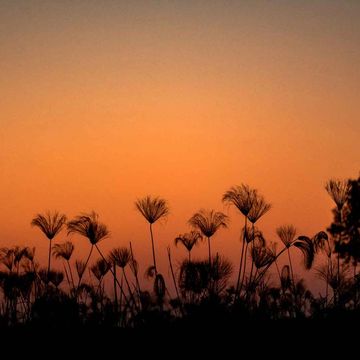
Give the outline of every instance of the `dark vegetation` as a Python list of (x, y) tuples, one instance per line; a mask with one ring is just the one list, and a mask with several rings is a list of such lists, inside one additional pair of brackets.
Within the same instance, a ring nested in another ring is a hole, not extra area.
[[(160, 198), (146, 197), (135, 202), (136, 208), (148, 223), (152, 252), (149, 256), (151, 263), (144, 275), (139, 268), (132, 246), (115, 248), (107, 254), (102, 253), (100, 242), (109, 236), (108, 228), (99, 219), (97, 213), (82, 214), (68, 222), (66, 216), (57, 212), (39, 214), (31, 221), (31, 225), (39, 229), (49, 241), (49, 252), (46, 266), (42, 266), (37, 262), (34, 248), (14, 246), (0, 249), (0, 327), (9, 329), (22, 327), (53, 328), (101, 327), (106, 328), (146, 329), (154, 327), (188, 329), (213, 325), (238, 325), (250, 320), (307, 319), (359, 319), (360, 307), (360, 277), (357, 267), (360, 257), (360, 179), (346, 181), (330, 180), (326, 185), (326, 190), (335, 203), (333, 221), (327, 230), (321, 229), (311, 236), (299, 235), (293, 225), (282, 225), (275, 230), (282, 244), (282, 248), (277, 248), (276, 243), (267, 242), (256, 222), (272, 208), (257, 191), (244, 184), (230, 188), (223, 196), (224, 203), (235, 207), (242, 216), (242, 230), (240, 234), (239, 263), (233, 264), (222, 255), (212, 252), (211, 245), (216, 233), (228, 226), (229, 218), (224, 213), (211, 210), (200, 210), (189, 219), (189, 232), (180, 234), (174, 241), (177, 247), (183, 246), (187, 253), (179, 267), (173, 263), (171, 249), (167, 249), (170, 278), (167, 285), (156, 260), (154, 224), (167, 216), (169, 211), (167, 202)], [(303, 279), (294, 273), (292, 258), (295, 251), (302, 252), (305, 271), (314, 271), (323, 282), (323, 295), (315, 296), (307, 288)], [(88, 238), (89, 247), (88, 254), (83, 260), (73, 260), (73, 242), (53, 243), (61, 230)], [(209, 253), (205, 259), (195, 260), (191, 255), (193, 248), (205, 242)], [(287, 264), (280, 269), (278, 262), (279, 257), (286, 257)], [(62, 271), (54, 270), (53, 261), (62, 263)], [(315, 257), (319, 257), (320, 266), (313, 267)], [(146, 290), (144, 284), (151, 283), (152, 291)]]

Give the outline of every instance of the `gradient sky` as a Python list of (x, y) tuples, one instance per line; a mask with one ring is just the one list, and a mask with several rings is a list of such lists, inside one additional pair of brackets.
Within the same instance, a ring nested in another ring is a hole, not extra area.
[[(45, 259), (48, 243), (37, 229), (30, 229), (30, 222), (35, 213), (56, 208), (71, 217), (83, 211), (96, 210), (111, 230), (112, 237), (101, 244), (105, 251), (132, 242), (143, 268), (151, 262), (147, 224), (134, 209), (134, 199), (147, 194), (161, 195), (170, 202), (171, 214), (166, 222), (154, 227), (161, 270), (167, 272), (165, 250), (177, 234), (188, 230), (187, 219), (201, 207), (210, 207), (228, 212), (232, 219), (230, 228), (220, 232), (214, 239), (212, 247), (238, 262), (240, 216), (222, 205), (221, 196), (230, 186), (244, 182), (258, 189), (274, 207), (258, 224), (270, 241), (276, 239), (275, 227), (292, 222), (301, 234), (310, 235), (329, 226), (333, 204), (324, 190), (324, 184), (329, 177), (356, 178), (360, 168), (360, 1), (354, 1), (80, 1), (36, 1), (0, 0), (0, 246), (20, 245), (36, 245), (40, 259)], [(73, 237), (79, 258), (88, 250), (87, 240)], [(183, 249), (174, 250), (174, 259), (179, 260), (186, 254)], [(205, 245), (195, 249), (194, 256), (206, 255)]]

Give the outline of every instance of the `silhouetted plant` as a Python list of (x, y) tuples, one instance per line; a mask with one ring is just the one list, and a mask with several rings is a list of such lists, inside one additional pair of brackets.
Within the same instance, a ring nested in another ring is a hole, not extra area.
[[(339, 218), (339, 227), (337, 233), (338, 237), (336, 243), (336, 247), (342, 245), (342, 229), (343, 231), (342, 224), (343, 219), (342, 212), (343, 208), (347, 200), (349, 191), (349, 182), (346, 180), (341, 180), (331, 179), (326, 183), (325, 188), (329, 195), (335, 203), (337, 208), (337, 214)], [(337, 264), (338, 276), (340, 276), (340, 255), (338, 251), (337, 260)], [(340, 281), (340, 279), (337, 280)]]
[(210, 268), (210, 277), (212, 280), (212, 289), (216, 295), (220, 295), (226, 288), (228, 281), (231, 276), (233, 271), (233, 267), (230, 261), (224, 257), (217, 254), (212, 260), (212, 265)]
[(293, 242), (293, 246), (297, 247), (303, 253), (304, 265), (305, 269), (309, 270), (310, 269), (312, 265), (314, 260), (315, 252), (312, 240), (306, 236), (299, 236), (297, 240)]
[[(167, 251), (169, 264), (172, 277), (177, 297), (177, 298), (181, 305), (181, 301), (180, 297), (176, 280), (175, 275), (174, 269), (173, 268), (171, 256), (171, 252), (170, 247), (167, 247)], [(190, 259), (189, 260), (190, 262)]]
[(191, 260), (191, 252), (194, 246), (198, 244), (203, 238), (200, 232), (196, 231), (191, 231), (191, 232), (183, 234), (181, 234), (175, 238), (175, 243), (176, 247), (179, 243), (181, 244), (185, 247), (188, 252), (188, 258), (190, 262)]
[(89, 254), (84, 264), (84, 270), (79, 277), (77, 288), (80, 286), (82, 276), (86, 268), (91, 256), (94, 247), (94, 245), (97, 249), (99, 253), (100, 251), (97, 245), (98, 242), (108, 237), (109, 233), (107, 227), (98, 220), (99, 216), (94, 211), (89, 214), (84, 214), (78, 216), (67, 224), (68, 231), (68, 235), (73, 233), (78, 234), (85, 237), (89, 240), (91, 246)]
[(48, 282), (47, 269), (45, 268), (40, 268), (38, 271), (38, 275), (41, 281), (45, 284), (49, 283)]
[(162, 307), (164, 301), (166, 290), (165, 280), (161, 274), (157, 274), (155, 277), (154, 286), (154, 292), (156, 296), (159, 306)]
[(346, 203), (349, 190), (349, 184), (347, 180), (341, 180), (331, 179), (326, 183), (325, 188), (328, 193), (332, 199), (335, 203), (339, 211), (341, 211), (345, 203)]
[(14, 258), (15, 258), (14, 254), (14, 250), (10, 248), (5, 247), (0, 249), (0, 260), (3, 265), (5, 265), (9, 272), (12, 272), (14, 267)]
[(333, 302), (339, 305), (339, 304), (341, 298), (341, 294), (346, 287), (348, 281), (347, 279), (350, 272), (348, 264), (343, 264), (340, 268), (340, 274), (338, 271), (338, 265), (337, 261), (333, 260), (330, 264), (330, 266), (324, 265), (320, 266), (315, 269), (317, 276), (329, 285), (333, 292), (334, 297)]
[(66, 260), (67, 261), (69, 261), (71, 257), (74, 250), (74, 246), (72, 242), (68, 241), (64, 242), (66, 243), (59, 244), (55, 244), (53, 248), (53, 254), (55, 257), (56, 258), (62, 258)]
[[(276, 265), (276, 260), (281, 256), (283, 252), (287, 251), (289, 256), (289, 252), (290, 247), (293, 246), (300, 249), (304, 257), (304, 263), (306, 267), (310, 268), (314, 259), (315, 250), (313, 245), (310, 239), (305, 236), (300, 236), (297, 238), (295, 238), (296, 232), (295, 228), (291, 225), (289, 226), (284, 226), (277, 229), (277, 233), (284, 244), (284, 248), (274, 257), (274, 261), (269, 264), (262, 270), (254, 281), (256, 283), (258, 283), (272, 264), (275, 263)], [(292, 283), (295, 284), (294, 279), (293, 273), (291, 273)], [(290, 255), (289, 257), (290, 269), (292, 269), (291, 264), (291, 260)]]
[(130, 241), (130, 246), (131, 260), (129, 264), (131, 271), (132, 271), (136, 281), (136, 284), (139, 297), (140, 297), (141, 291), (140, 283), (138, 278), (139, 266), (138, 262), (137, 261), (134, 256), (133, 247), (132, 249), (132, 244)]
[(57, 212), (48, 212), (45, 214), (39, 214), (31, 221), (31, 225), (39, 228), (48, 239), (49, 241), (48, 264), (48, 272), (50, 272), (51, 258), (52, 241), (55, 236), (60, 232), (66, 222), (66, 216)]
[[(244, 261), (244, 270), (243, 272), (239, 290), (240, 292), (243, 287), (244, 282), (246, 273), (246, 266), (247, 254), (249, 243), (252, 246), (251, 251), (254, 245), (256, 242), (256, 245), (261, 247), (265, 247), (265, 240), (261, 231), (259, 231), (252, 223), (252, 226), (247, 226), (243, 228), (242, 232), (242, 236), (246, 245), (245, 244)], [(251, 257), (252, 261), (251, 269), (249, 277), (248, 282), (251, 283), (253, 275), (253, 270), (254, 262), (252, 257)]]
[(210, 282), (210, 278), (209, 265), (207, 261), (192, 261), (184, 260), (181, 264), (179, 274), (179, 286), (182, 293), (183, 298), (190, 302), (198, 302), (202, 300), (208, 290)]
[(62, 282), (64, 278), (64, 273), (63, 273), (60, 271), (51, 270), (49, 276), (49, 281), (57, 288), (59, 287)]
[[(58, 259), (59, 258), (63, 259), (66, 263), (68, 267), (69, 274), (71, 279), (71, 284), (69, 280), (69, 282), (70, 288), (72, 284), (72, 287), (74, 290), (75, 286), (72, 270), (70, 263), (70, 259), (72, 255), (74, 250), (74, 246), (72, 242), (68, 241), (65, 242), (60, 244), (54, 244), (53, 251), (53, 256)], [(68, 278), (67, 271), (65, 266), (64, 264), (64, 268), (67, 276)]]
[(90, 270), (91, 272), (98, 281), (101, 281), (104, 276), (108, 273), (109, 269), (109, 263), (104, 261), (102, 258), (99, 258), (90, 268)]
[(295, 305), (296, 317), (299, 318), (305, 318), (310, 312), (311, 305), (314, 299), (314, 298), (310, 290), (306, 288), (305, 284), (303, 279), (302, 279), (295, 284), (295, 291), (296, 295), (295, 300)]
[[(253, 201), (252, 206), (247, 216), (252, 225), (252, 232), (255, 233), (255, 223), (271, 209), (271, 204), (267, 203), (266, 202), (263, 196), (260, 195), (256, 193), (254, 198)], [(253, 274), (254, 266), (254, 259), (252, 258), (251, 268), (249, 278), (249, 282), (251, 282)], [(253, 249), (254, 243), (255, 242), (251, 242), (252, 246)], [(246, 266), (243, 267), (246, 269)], [(245, 254), (246, 256), (246, 252), (245, 250)], [(245, 272), (244, 270), (244, 274), (245, 276)]]
[(108, 263), (101, 258), (100, 258), (92, 265), (90, 269), (93, 274), (98, 281), (98, 284), (97, 289), (95, 293), (99, 295), (100, 310), (103, 311), (103, 307), (104, 289), (102, 285), (102, 281), (105, 276), (108, 272), (110, 267), (109, 263)]
[(290, 269), (289, 265), (284, 265), (281, 271), (280, 280), (280, 284), (283, 291), (284, 292), (289, 289), (291, 288), (292, 281), (290, 275)]
[(287, 250), (290, 268), (292, 281), (293, 285), (295, 283), (294, 278), (294, 274), (293, 269), (290, 252), (290, 248), (292, 244), (294, 241), (296, 234), (296, 230), (294, 226), (292, 225), (285, 225), (277, 228), (276, 231), (277, 234), (285, 246)]
[(200, 231), (208, 240), (208, 248), (209, 264), (211, 267), (211, 249), (210, 240), (215, 233), (221, 228), (226, 228), (228, 224), (228, 216), (221, 212), (216, 212), (213, 210), (206, 210), (202, 209), (193, 215), (189, 220), (189, 224)]
[[(270, 249), (263, 245), (259, 244), (255, 245), (254, 245), (251, 252), (251, 256), (253, 260), (255, 266), (257, 270), (258, 270), (270, 264), (274, 261), (274, 255), (272, 251)], [(257, 274), (255, 272), (255, 278)]]
[(14, 265), (16, 269), (16, 273), (19, 275), (20, 267), (20, 263), (23, 258), (27, 258), (28, 250), (28, 249), (29, 248), (16, 246), (12, 248), (13, 254), (13, 259)]
[(92, 265), (90, 269), (94, 275), (96, 279), (100, 282), (107, 273), (109, 270), (109, 264), (101, 258), (100, 258)]
[(324, 231), (320, 231), (319, 233), (315, 234), (315, 235), (312, 239), (314, 250), (316, 253), (320, 251), (322, 251), (326, 249), (326, 244), (327, 244), (329, 249), (329, 245), (330, 246), (328, 242), (329, 241), (328, 236)]
[(253, 200), (252, 205), (249, 212), (247, 216), (248, 220), (253, 224), (254, 224), (271, 209), (271, 204), (267, 203), (266, 202), (263, 196), (256, 194)]
[(98, 242), (108, 237), (109, 233), (107, 226), (99, 222), (99, 218), (98, 213), (92, 212), (90, 213), (77, 216), (74, 220), (68, 222), (67, 226), (68, 230), (68, 235), (74, 233), (78, 234), (85, 237), (89, 240), (90, 244), (95, 246)]
[[(101, 240), (106, 239), (109, 235), (109, 231), (106, 225), (99, 222), (99, 216), (94, 211), (89, 214), (85, 214), (78, 216), (67, 224), (68, 228), (68, 234), (75, 233), (83, 236), (87, 238), (91, 245), (90, 251), (88, 256), (85, 262), (85, 268), (86, 268), (92, 253), (94, 246), (98, 252), (103, 260), (107, 262), (105, 257), (99, 248), (98, 244)], [(130, 306), (127, 298), (124, 292), (122, 285), (119, 283), (113, 270), (110, 265), (109, 270), (112, 274), (119, 287), (121, 292), (124, 296), (126, 303)], [(79, 278), (78, 288), (82, 279)]]
[[(333, 247), (328, 236), (324, 231), (320, 231), (319, 233), (315, 234), (315, 235), (312, 239), (313, 246), (314, 248), (314, 252), (317, 253), (324, 252), (327, 258), (327, 264), (326, 266), (327, 270), (326, 272), (328, 277), (329, 275), (331, 262), (331, 258), (333, 250)], [(328, 302), (329, 285), (328, 281), (326, 281), (325, 300), (325, 307), (327, 306)]]
[[(353, 277), (355, 278), (357, 274), (357, 265), (360, 260), (360, 177), (356, 180), (349, 180), (347, 184), (344, 181), (342, 184), (343, 192), (347, 191), (346, 201), (344, 203), (337, 201), (337, 208), (333, 210), (334, 216), (333, 221), (328, 229), (334, 240), (335, 246), (335, 252), (337, 252), (338, 268), (340, 265), (340, 257), (344, 259), (346, 263), (352, 261), (353, 271)], [(357, 297), (356, 290), (354, 296)]]
[(256, 195), (256, 191), (247, 185), (243, 184), (239, 186), (234, 186), (229, 189), (223, 196), (223, 201), (227, 203), (232, 204), (247, 218), (253, 206)]
[(241, 276), (242, 270), (244, 279), (246, 269), (244, 265), (244, 271), (243, 269), (243, 262), (244, 256), (246, 259), (245, 248), (245, 232), (247, 228), (247, 224), (248, 216), (251, 210), (255, 200), (256, 196), (256, 190), (250, 188), (248, 185), (243, 184), (239, 186), (234, 186), (229, 189), (223, 196), (222, 201), (230, 205), (234, 205), (240, 212), (244, 217), (244, 227), (245, 231), (243, 232), (241, 253), (239, 265), (239, 269), (235, 293), (236, 291), (236, 297), (240, 294), (241, 290), (242, 284), (240, 285)]
[[(181, 243), (188, 252), (188, 259), (184, 260), (176, 272), (173, 266), (170, 247), (167, 248), (168, 264), (176, 293), (176, 297), (172, 297), (166, 285), (164, 276), (157, 272), (154, 241), (151, 225), (168, 214), (168, 209), (165, 200), (148, 197), (137, 202), (137, 208), (149, 223), (154, 264), (146, 270), (146, 275), (153, 280), (153, 293), (141, 291), (138, 278), (139, 264), (135, 259), (132, 248), (116, 247), (106, 259), (97, 244), (108, 236), (109, 231), (94, 212), (81, 215), (68, 223), (68, 233), (82, 235), (89, 240), (91, 247), (89, 255), (83, 261), (79, 260), (74, 263), (79, 278), (78, 287), (74, 286), (70, 261), (75, 247), (69, 241), (52, 246), (51, 240), (58, 234), (64, 224), (62, 216), (48, 213), (37, 225), (50, 240), (50, 248), (55, 258), (63, 260), (64, 271), (54, 270), (49, 262), (44, 268), (35, 259), (35, 248), (16, 246), (0, 248), (0, 326), (38, 325), (53, 326), (57, 324), (71, 326), (92, 326), (97, 325), (114, 327), (163, 326), (189, 324), (193, 320), (216, 325), (218, 320), (237, 319), (242, 320), (251, 319), (320, 318), (340, 316), (345, 313), (355, 318), (360, 308), (360, 276), (357, 272), (357, 263), (360, 259), (360, 179), (348, 182), (330, 181), (325, 187), (336, 203), (333, 222), (327, 232), (321, 231), (310, 237), (304, 235), (298, 236), (293, 225), (281, 226), (276, 231), (284, 247), (277, 251), (275, 243), (267, 242), (263, 234), (255, 225), (260, 218), (269, 211), (270, 207), (260, 195), (246, 185), (231, 188), (223, 197), (225, 202), (236, 206), (246, 220), (241, 232), (242, 245), (237, 287), (228, 285), (234, 267), (226, 258), (219, 254), (211, 256), (210, 238), (222, 227), (227, 227), (228, 217), (222, 213), (203, 210), (194, 215), (189, 222), (196, 229), (189, 233), (179, 235), (175, 240), (175, 245)], [(326, 262), (315, 269), (316, 275), (326, 283), (325, 297), (321, 294), (316, 297), (307, 289), (304, 281), (295, 276), (290, 253), (293, 247), (302, 252), (305, 270), (311, 269), (316, 254), (325, 253)], [(209, 256), (208, 260), (191, 260), (191, 251), (203, 236), (208, 238)], [(108, 296), (104, 278), (110, 270), (114, 280), (114, 295)], [(84, 280), (93, 249), (96, 248), (101, 257), (90, 267), (88, 280)], [(289, 264), (284, 265), (280, 271), (277, 261), (284, 252), (288, 253)], [(280, 282), (272, 282), (272, 275), (269, 270), (274, 263)], [(248, 249), (251, 257), (251, 271), (246, 265)], [(117, 280), (116, 271), (121, 268), (121, 279)], [(65, 275), (70, 287), (63, 286)], [(116, 298), (120, 287), (120, 299)], [(130, 277), (128, 268), (135, 277)]]
[(135, 298), (131, 289), (130, 284), (127, 277), (125, 269), (126, 266), (133, 262), (133, 266), (135, 265), (134, 264), (130, 250), (124, 247), (120, 247), (122, 248), (116, 248), (111, 251), (109, 257), (112, 262), (114, 262), (114, 264), (122, 269), (122, 274), (125, 280), (127, 287), (128, 291), (135, 306), (137, 305), (136, 302)]
[(150, 196), (146, 196), (145, 198), (139, 199), (135, 202), (136, 208), (143, 216), (149, 223), (151, 239), (153, 260), (153, 265), (155, 269), (155, 273), (157, 273), (156, 257), (155, 250), (154, 240), (152, 228), (152, 224), (161, 219), (166, 217), (169, 213), (169, 209), (166, 200), (162, 199), (158, 197), (153, 198)]
[[(21, 315), (28, 320), (31, 307), (31, 299), (30, 297), (35, 278), (35, 267), (33, 263), (33, 258), (35, 250), (25, 247), (15, 246), (11, 248), (0, 248), (0, 264), (4, 265), (6, 270), (5, 272), (0, 271), (0, 287), (3, 292), (5, 303), (2, 307), (0, 295), (0, 317), (2, 312), (3, 313), (8, 323), (15, 324), (19, 321), (19, 315)], [(19, 307), (21, 307), (23, 311), (19, 313)]]
[(78, 278), (79, 279), (78, 282), (79, 285), (77, 286), (79, 287), (82, 278), (85, 272), (87, 265), (87, 263), (80, 260), (76, 260), (75, 263), (75, 267), (77, 272)]

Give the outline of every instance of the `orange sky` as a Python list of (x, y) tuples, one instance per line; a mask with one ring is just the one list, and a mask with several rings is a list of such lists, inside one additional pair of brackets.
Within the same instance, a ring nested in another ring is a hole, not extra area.
[[(29, 225), (34, 214), (49, 209), (58, 209), (71, 217), (82, 211), (96, 210), (112, 232), (112, 238), (100, 244), (106, 250), (132, 242), (143, 268), (151, 262), (147, 225), (134, 208), (134, 200), (146, 194), (160, 195), (170, 201), (171, 213), (166, 223), (154, 227), (161, 267), (166, 272), (165, 249), (178, 233), (187, 231), (187, 219), (202, 206), (226, 211), (221, 202), (221, 196), (230, 186), (244, 182), (259, 189), (274, 208), (258, 223), (270, 240), (275, 239), (275, 228), (285, 223), (294, 223), (302, 234), (311, 235), (330, 224), (332, 203), (323, 189), (325, 181), (331, 177), (357, 177), (360, 167), (360, 97), (360, 3), (356, 1), (272, 1), (216, 1), (172, 2), (148, 1), (125, 4), (118, 1), (66, 1), (50, 2), (13, 0), (0, 2), (0, 246), (16, 244), (36, 245), (41, 259), (45, 259), (48, 243), (38, 231)], [(238, 261), (238, 234), (240, 217), (230, 210), (231, 226), (214, 237), (213, 248)], [(84, 239), (73, 238), (77, 249), (76, 257), (84, 256), (88, 245)], [(195, 256), (206, 255), (206, 245), (195, 249)], [(175, 260), (180, 260), (186, 252), (174, 249)]]

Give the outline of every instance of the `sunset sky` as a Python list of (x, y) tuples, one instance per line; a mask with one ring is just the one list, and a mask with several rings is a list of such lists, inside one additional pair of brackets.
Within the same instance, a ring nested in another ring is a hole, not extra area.
[[(134, 200), (147, 194), (160, 195), (169, 201), (171, 213), (166, 222), (154, 226), (161, 272), (167, 273), (166, 246), (173, 243), (175, 236), (188, 230), (187, 219), (201, 207), (224, 211), (232, 217), (229, 229), (220, 231), (213, 239), (213, 252), (220, 251), (237, 264), (240, 244), (238, 238), (242, 218), (232, 209), (226, 208), (221, 201), (222, 194), (232, 185), (246, 183), (258, 189), (274, 207), (259, 223), (268, 240), (276, 240), (276, 226), (291, 223), (298, 227), (299, 234), (311, 235), (331, 224), (333, 203), (324, 190), (324, 183), (330, 178), (356, 178), (360, 169), (360, 1), (349, 1), (70, 1), (0, 0), (0, 246), (23, 245), (36, 246), (40, 260), (45, 260), (48, 243), (39, 230), (30, 228), (30, 221), (36, 213), (55, 208), (71, 217), (94, 209), (109, 227), (112, 237), (100, 244), (105, 252), (116, 246), (126, 246), (131, 240), (143, 269), (152, 262), (147, 223), (135, 210)], [(89, 248), (86, 240), (73, 236), (77, 257), (83, 257)], [(185, 256), (185, 250), (173, 248), (175, 262)], [(194, 257), (205, 256), (207, 246), (203, 245), (194, 251)], [(57, 240), (66, 239), (64, 231)]]

